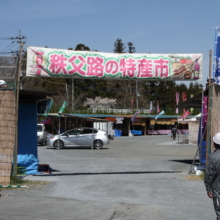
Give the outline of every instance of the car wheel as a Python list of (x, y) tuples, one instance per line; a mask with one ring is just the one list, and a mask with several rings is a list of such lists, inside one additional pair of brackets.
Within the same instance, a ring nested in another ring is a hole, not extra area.
[(110, 138), (113, 140), (114, 140), (114, 135)]
[(53, 145), (54, 147), (54, 148), (58, 149), (62, 149), (64, 146), (64, 145), (63, 141), (59, 140), (56, 140)]
[(96, 140), (95, 142), (94, 140), (94, 145), (93, 145), (95, 149), (101, 149), (103, 146), (103, 142), (100, 140)]

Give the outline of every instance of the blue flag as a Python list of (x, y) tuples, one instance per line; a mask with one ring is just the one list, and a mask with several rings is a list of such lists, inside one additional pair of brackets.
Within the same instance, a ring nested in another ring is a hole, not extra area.
[(136, 117), (140, 112), (138, 109), (133, 116), (132, 115), (131, 122), (134, 122)]
[(216, 31), (216, 35), (215, 48), (215, 52), (214, 57), (215, 55), (214, 59), (215, 57), (215, 71), (214, 69), (215, 73), (215, 79), (217, 84), (220, 84), (220, 28), (217, 28)]

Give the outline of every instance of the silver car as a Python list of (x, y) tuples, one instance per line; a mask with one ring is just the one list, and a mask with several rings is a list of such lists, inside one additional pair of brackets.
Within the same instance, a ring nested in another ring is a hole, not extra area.
[(59, 148), (59, 149), (67, 147), (82, 147), (80, 146), (90, 147), (92, 146), (92, 144), (95, 149), (100, 149), (105, 145), (109, 144), (109, 140), (106, 132), (94, 128), (90, 128), (85, 127), (81, 128), (75, 128), (64, 133), (60, 134), (60, 140), (59, 138), (59, 134), (57, 135), (53, 135), (53, 136), (49, 138), (49, 144), (48, 142), (49, 147), (53, 147), (57, 149)]

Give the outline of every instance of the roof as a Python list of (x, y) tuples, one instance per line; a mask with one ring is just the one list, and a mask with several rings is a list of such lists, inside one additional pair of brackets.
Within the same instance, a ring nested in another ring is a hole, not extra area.
[[(66, 113), (62, 113), (61, 116), (66, 117), (74, 117), (89, 118), (98, 120), (107, 121), (109, 120), (103, 119), (96, 119), (99, 118), (131, 118), (134, 116), (132, 115), (114, 115), (96, 114), (84, 114)], [(162, 115), (158, 117), (158, 121), (160, 119), (168, 119), (175, 118), (175, 119), (181, 116), (181, 115)], [(158, 115), (139, 115), (135, 118), (147, 118), (156, 119), (154, 118)], [(48, 116), (53, 116), (58, 117), (58, 113), (48, 113)], [(196, 117), (191, 115), (190, 115), (186, 117), (189, 118)], [(39, 115), (41, 115), (40, 113)]]
[[(51, 117), (51, 116), (55, 117), (59, 117), (59, 115), (62, 117), (69, 117), (78, 118), (91, 119), (93, 121), (107, 122), (110, 120), (103, 119), (99, 119), (91, 117), (89, 117), (85, 115), (81, 114), (77, 114), (63, 113), (60, 114), (56, 113), (48, 113), (47, 116)], [(43, 114), (39, 114), (37, 115), (41, 115)]]
[(179, 102), (179, 106), (178, 104), (177, 107), (188, 108), (201, 108), (202, 104), (202, 94), (200, 94), (196, 96), (180, 103)]
[(42, 91), (24, 90), (19, 90), (19, 102), (22, 103), (34, 103), (40, 100), (46, 99), (48, 96), (52, 96), (56, 94), (55, 93), (51, 93)]
[(72, 115), (82, 117), (99, 117), (97, 118), (102, 117), (116, 118), (120, 118), (125, 116), (114, 115), (100, 114), (82, 114), (68, 113), (68, 115)]

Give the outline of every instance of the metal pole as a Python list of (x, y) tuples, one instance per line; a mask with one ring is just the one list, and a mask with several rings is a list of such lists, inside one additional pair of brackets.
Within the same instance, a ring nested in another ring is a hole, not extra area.
[[(177, 116), (177, 129), (178, 133), (177, 131), (178, 135), (178, 144), (179, 142), (179, 132), (181, 131), (178, 131), (179, 124), (178, 123), (178, 113)], [(171, 131), (171, 133), (172, 133), (172, 132)]]
[(74, 79), (72, 79), (72, 111), (74, 111)]
[(66, 93), (67, 105), (69, 104), (68, 93), (68, 86), (66, 82)]
[(58, 145), (58, 151), (60, 147), (60, 133), (61, 125), (60, 127), (61, 119), (60, 121), (61, 115), (60, 113), (59, 116), (59, 132), (58, 130), (59, 134)]
[(136, 79), (136, 108), (138, 111), (138, 81)]

